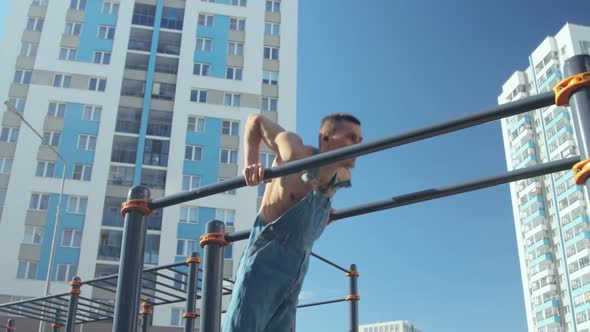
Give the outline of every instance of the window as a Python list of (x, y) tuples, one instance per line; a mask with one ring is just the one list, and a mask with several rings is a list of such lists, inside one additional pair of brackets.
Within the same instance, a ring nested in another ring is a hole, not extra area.
[(74, 167), (73, 177), (72, 178), (76, 180), (89, 181), (91, 180), (92, 169), (92, 165), (79, 164), (75, 164)]
[(87, 201), (87, 197), (75, 196), (69, 196), (68, 201), (67, 211), (68, 213), (81, 214), (85, 214), (86, 212)]
[(73, 78), (69, 75), (59, 74), (55, 74), (54, 77), (53, 82), (53, 86), (56, 87), (66, 88), (70, 88), (71, 84), (71, 79)]
[(43, 27), (44, 21), (44, 19), (43, 18), (31, 17), (33, 18), (29, 18), (27, 22), (26, 30), (35, 31), (41, 31)]
[(200, 182), (201, 180), (200, 176), (194, 175), (185, 175), (187, 174), (183, 175), (183, 179), (182, 190), (192, 190), (197, 188), (200, 186)]
[(210, 52), (212, 51), (212, 40), (207, 38), (197, 37), (196, 44), (196, 49), (197, 51)]
[(77, 148), (78, 150), (89, 151), (95, 151), (96, 145), (96, 139), (97, 137), (93, 135), (89, 135), (81, 134), (78, 137)]
[(224, 96), (224, 105), (231, 106), (240, 106), (240, 101), (241, 97), (240, 94), (226, 93)]
[(114, 39), (115, 29), (115, 27), (111, 26), (104, 26), (102, 25), (98, 27), (97, 39), (113, 40)]
[(37, 164), (36, 173), (35, 175), (39, 177), (54, 177), (55, 167), (55, 162), (45, 161), (38, 161)]
[(195, 62), (193, 68), (193, 73), (194, 75), (205, 76), (209, 76), (209, 72), (210, 66), (209, 64)]
[(215, 218), (216, 220), (223, 221), (226, 225), (233, 226), (235, 221), (235, 210), (227, 209), (216, 209), (216, 213)]
[(82, 120), (91, 121), (100, 121), (102, 107), (98, 106), (94, 106), (86, 105), (83, 111), (82, 116)]
[(224, 120), (222, 123), (222, 134), (226, 135), (235, 136), (239, 136), (239, 121)]
[(169, 153), (169, 148), (170, 140), (145, 139), (145, 146), (143, 160), (143, 165), (162, 166), (167, 166), (168, 159)]
[(32, 75), (32, 71), (30, 70), (25, 70), (17, 69), (15, 72), (14, 78), (13, 82), (17, 84), (30, 84), (31, 79)]
[(41, 6), (47, 6), (49, 0), (33, 0), (32, 3), (32, 5)]
[(197, 224), (198, 222), (198, 207), (187, 207), (181, 206), (180, 211), (179, 223), (190, 223)]
[(278, 99), (276, 98), (263, 97), (261, 100), (261, 110), (264, 111), (272, 111), (276, 112), (278, 108)]
[(204, 132), (205, 130), (205, 118), (201, 117), (189, 116), (188, 121), (187, 127), (187, 131), (198, 132)]
[(273, 35), (278, 36), (280, 33), (280, 24), (278, 23), (265, 22), (265, 34), (268, 35)]
[(17, 141), (18, 134), (19, 132), (19, 128), (13, 127), (1, 127), (0, 134), (0, 142), (7, 143), (13, 143)]
[[(236, 195), (236, 189), (233, 189), (229, 190), (225, 192), (223, 192), (223, 194), (232, 195)], [(218, 182), (221, 182), (229, 179), (226, 178), (220, 178), (219, 177)]]
[(227, 79), (238, 80), (242, 80), (242, 73), (243, 69), (239, 67), (229, 67), (229, 65), (226, 69), (226, 77)]
[(232, 55), (243, 56), (243, 51), (244, 45), (243, 43), (230, 41), (229, 43), (228, 41), (228, 55)]
[(130, 186), (134, 185), (133, 184), (134, 172), (134, 168), (130, 167), (116, 166), (111, 166), (109, 176), (108, 183), (113, 185)]
[(221, 149), (220, 158), (220, 163), (225, 164), (237, 164), (237, 155), (238, 151), (237, 150), (229, 149)]
[(273, 47), (264, 47), (264, 57), (265, 59), (278, 60), (279, 56), (279, 48)]
[(278, 0), (267, 0), (266, 3), (266, 11), (269, 12), (280, 12), (280, 1)]
[(199, 161), (202, 160), (203, 147), (198, 145), (187, 145), (185, 148), (185, 160), (195, 161)]
[(84, 9), (85, 11), (86, 4), (86, 0), (70, 0), (70, 9), (79, 10), (83, 11)]
[(64, 35), (76, 36), (80, 35), (81, 31), (82, 24), (80, 22), (66, 21), (64, 32)]
[(61, 247), (68, 247), (79, 248), (81, 243), (82, 231), (79, 229), (64, 229), (62, 235)]
[(232, 0), (232, 5), (236, 6), (240, 6), (245, 7), (247, 3), (247, 1), (245, 0)]
[(110, 52), (100, 51), (95, 51), (94, 53), (93, 62), (99, 64), (110, 64), (111, 57), (111, 53)]
[(75, 61), (76, 59), (77, 50), (74, 48), (63, 48), (63, 46), (60, 50), (59, 56), (59, 60), (62, 60)]
[(43, 227), (39, 226), (35, 226), (25, 225), (25, 230), (23, 242), (25, 244), (30, 244), (37, 245), (41, 244), (43, 237)]
[(59, 281), (69, 281), (73, 279), (76, 275), (77, 273), (77, 264), (57, 264), (56, 269), (56, 274), (54, 280)]
[(35, 57), (37, 53), (38, 48), (38, 44), (37, 43), (33, 43), (23, 42), (21, 46), (20, 55), (20, 56), (29, 57)]
[(272, 164), (276, 156), (275, 154), (271, 153), (260, 153), (259, 156), (259, 163), (261, 163), (265, 168), (269, 168), (272, 167)]
[(194, 102), (205, 103), (207, 102), (207, 91), (205, 90), (191, 90), (190, 101)]
[(214, 15), (204, 14), (199, 14), (198, 17), (198, 25), (201, 26), (212, 27), (214, 22)]
[(10, 96), (9, 101), (16, 109), (19, 113), (23, 113), (24, 111), (25, 106), (26, 102), (26, 98), (11, 97)]
[[(182, 308), (178, 307), (179, 308), (173, 308), (171, 309), (170, 324), (171, 326), (184, 327), (185, 325), (185, 318), (184, 320), (183, 315), (186, 311)], [(214, 0), (209, 0), (209, 2), (214, 2)], [(201, 0), (204, 1), (206, 0)]]
[(263, 71), (262, 83), (265, 84), (274, 85), (278, 85), (278, 81), (279, 77), (278, 76), (278, 72), (272, 71)]
[(195, 252), (197, 248), (197, 244), (196, 240), (192, 239), (177, 239), (177, 246), (176, 255), (181, 256), (189, 256), (194, 252)]
[(114, 15), (118, 15), (119, 6), (119, 2), (105, 1), (103, 3), (102, 9), (102, 13), (105, 14)]
[(50, 102), (48, 108), (47, 116), (52, 117), (54, 117), (63, 118), (65, 113), (66, 108), (66, 104), (64, 103), (54, 102)]
[(12, 158), (4, 157), (0, 157), (0, 174), (10, 174), (13, 162), (13, 160)]
[(230, 18), (230, 23), (229, 28), (230, 30), (239, 31), (245, 31), (246, 20), (243, 18), (237, 18), (234, 17)]
[(19, 261), (18, 263), (17, 274), (17, 278), (24, 279), (36, 279), (38, 262), (36, 261)]
[(47, 210), (48, 206), (49, 196), (49, 194), (34, 193), (31, 196), (29, 208), (31, 210)]
[(96, 78), (90, 78), (89, 81), (88, 89), (92, 91), (99, 91), (104, 92), (106, 88), (106, 83), (107, 83), (106, 79)]
[(58, 147), (60, 142), (61, 134), (61, 132), (55, 131), (44, 131), (43, 134), (44, 143), (50, 145), (54, 147)]

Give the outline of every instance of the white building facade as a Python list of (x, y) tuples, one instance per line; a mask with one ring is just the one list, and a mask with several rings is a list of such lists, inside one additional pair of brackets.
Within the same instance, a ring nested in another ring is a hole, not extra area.
[[(16, 116), (4, 108), (0, 113), (0, 202), (2, 209), (0, 223), (0, 266), (0, 302), (43, 296), (48, 274), (53, 231), (58, 221), (51, 277), (51, 293), (66, 291), (68, 280), (77, 275), (85, 280), (116, 273), (120, 257), (123, 223), (119, 210), (131, 186), (141, 184), (150, 187), (152, 199), (239, 176), (243, 165), (243, 132), (248, 115), (260, 113), (276, 121), (288, 130), (295, 130), (298, 1), (262, 0), (12, 0), (10, 6), (0, 63), (4, 75), (0, 79), (0, 93), (15, 106), (23, 116), (65, 159), (65, 163)], [(215, 219), (225, 221), (229, 231), (250, 228), (255, 218), (261, 189), (245, 188), (167, 208), (150, 218), (144, 260), (146, 267), (182, 261), (194, 251), (202, 251), (197, 242), (208, 220)], [(181, 325), (182, 305), (155, 310), (154, 325)], [(226, 275), (232, 275), (244, 243), (226, 249)], [(274, 156), (268, 148), (262, 148), (261, 159), (268, 165)], [(95, 289), (91, 297), (108, 296)], [(62, 196), (60, 188), (62, 175), (66, 178)], [(62, 203), (58, 219), (57, 212), (60, 196)]]
[[(572, 170), (510, 183), (510, 187), (528, 326), (529, 332), (590, 332), (590, 237), (588, 199), (584, 186), (576, 186), (573, 181)], [(569, 107), (550, 106), (545, 108), (501, 120), (503, 139), (508, 170), (516, 169), (578, 155), (577, 140)], [(563, 65), (566, 59), (575, 54), (590, 54), (590, 28), (568, 23), (555, 36), (546, 38), (529, 57), (529, 67), (523, 71), (516, 71), (502, 87), (502, 92), (497, 100), (501, 104), (549, 91), (564, 78)]]
[(382, 322), (369, 324), (359, 325), (359, 331), (362, 332), (422, 332), (409, 322), (402, 320), (398, 320), (396, 321)]

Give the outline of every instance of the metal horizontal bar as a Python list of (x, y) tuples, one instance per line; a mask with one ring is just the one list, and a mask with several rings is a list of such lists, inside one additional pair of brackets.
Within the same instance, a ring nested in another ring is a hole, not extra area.
[(313, 252), (311, 252), (311, 256), (312, 256), (334, 267), (346, 273), (349, 273), (350, 271), (324, 258), (318, 255)]
[(12, 314), (13, 315), (25, 317), (30, 318), (34, 320), (39, 320), (44, 321), (50, 323), (54, 323), (54, 319), (46, 318), (46, 316), (42, 315), (40, 316), (35, 313), (36, 314), (24, 314), (18, 310), (13, 308), (9, 308), (3, 307), (5, 308), (0, 308), (0, 312), (1, 311)]
[(482, 179), (445, 187), (429, 189), (404, 195), (393, 197), (389, 199), (356, 206), (349, 208), (334, 211), (331, 216), (331, 220), (337, 220), (378, 211), (407, 205), (430, 200), (475, 190), (489, 187), (510, 182), (570, 169), (576, 163), (580, 161), (580, 156), (565, 159), (532, 166), (527, 168), (515, 170), (499, 175)]
[[(410, 143), (481, 124), (555, 104), (554, 103), (555, 94), (552, 90), (542, 94), (528, 97), (497, 106), (491, 109), (460, 117), (456, 119), (394, 135), (368, 142), (357, 144), (339, 149), (330, 151), (299, 160), (294, 161), (265, 170), (264, 180), (268, 180), (340, 161)], [(197, 188), (193, 190), (174, 194), (152, 200), (149, 204), (150, 209), (159, 209), (246, 186), (243, 175), (234, 178)]]
[(315, 306), (327, 304), (329, 304), (341, 302), (345, 302), (347, 300), (345, 299), (337, 299), (339, 300), (334, 300), (318, 302), (306, 304), (298, 305), (297, 308), (301, 308)]
[(40, 301), (48, 299), (58, 298), (67, 294), (63, 293), (61, 294), (59, 294), (42, 297), (29, 299), (13, 302), (8, 303), (0, 305), (0, 308), (7, 306), (12, 305), (23, 303), (33, 302)]

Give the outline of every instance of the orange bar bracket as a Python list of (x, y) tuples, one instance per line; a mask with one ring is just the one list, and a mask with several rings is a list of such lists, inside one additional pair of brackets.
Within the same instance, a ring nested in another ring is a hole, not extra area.
[(152, 216), (155, 214), (155, 211), (149, 208), (148, 204), (151, 199), (134, 199), (121, 203), (121, 213), (123, 218), (128, 211), (136, 211), (141, 213), (145, 215)]
[(191, 257), (187, 258), (185, 262), (187, 266), (188, 265), (191, 263), (193, 263), (200, 264), (201, 262), (201, 261), (200, 257)]
[(225, 237), (226, 233), (207, 233), (209, 234), (205, 234), (200, 237), (200, 246), (203, 247), (208, 244), (217, 244), (224, 247), (229, 245), (229, 244), (225, 239)]
[(345, 298), (346, 301), (357, 300), (357, 301), (360, 300), (360, 295), (347, 295)]
[(360, 275), (360, 273), (356, 271), (350, 271), (345, 273), (345, 275), (348, 277), (359, 277)]
[(569, 106), (569, 100), (573, 92), (584, 86), (590, 86), (590, 72), (586, 72), (575, 75), (569, 77), (556, 84), (553, 89), (555, 93), (555, 104), (558, 106)]
[(574, 173), (574, 179), (576, 184), (579, 185), (584, 185), (589, 177), (590, 177), (590, 159), (586, 159), (575, 164), (572, 168), (572, 169)]
[(193, 319), (198, 317), (199, 315), (197, 313), (191, 312), (186, 312), (188, 313), (184, 313), (182, 317), (186, 319), (187, 318), (191, 318)]

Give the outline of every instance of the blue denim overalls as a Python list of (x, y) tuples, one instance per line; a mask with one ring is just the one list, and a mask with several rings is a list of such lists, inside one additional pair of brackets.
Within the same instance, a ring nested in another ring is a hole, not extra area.
[[(231, 300), (225, 316), (222, 332), (271, 332), (291, 331), (294, 324), (298, 297), (308, 267), (310, 254), (313, 244), (320, 236), (324, 230), (331, 211), (331, 198), (315, 189), (274, 221), (267, 224), (257, 217), (239, 266)], [(315, 180), (318, 169), (314, 169), (308, 174)]]

